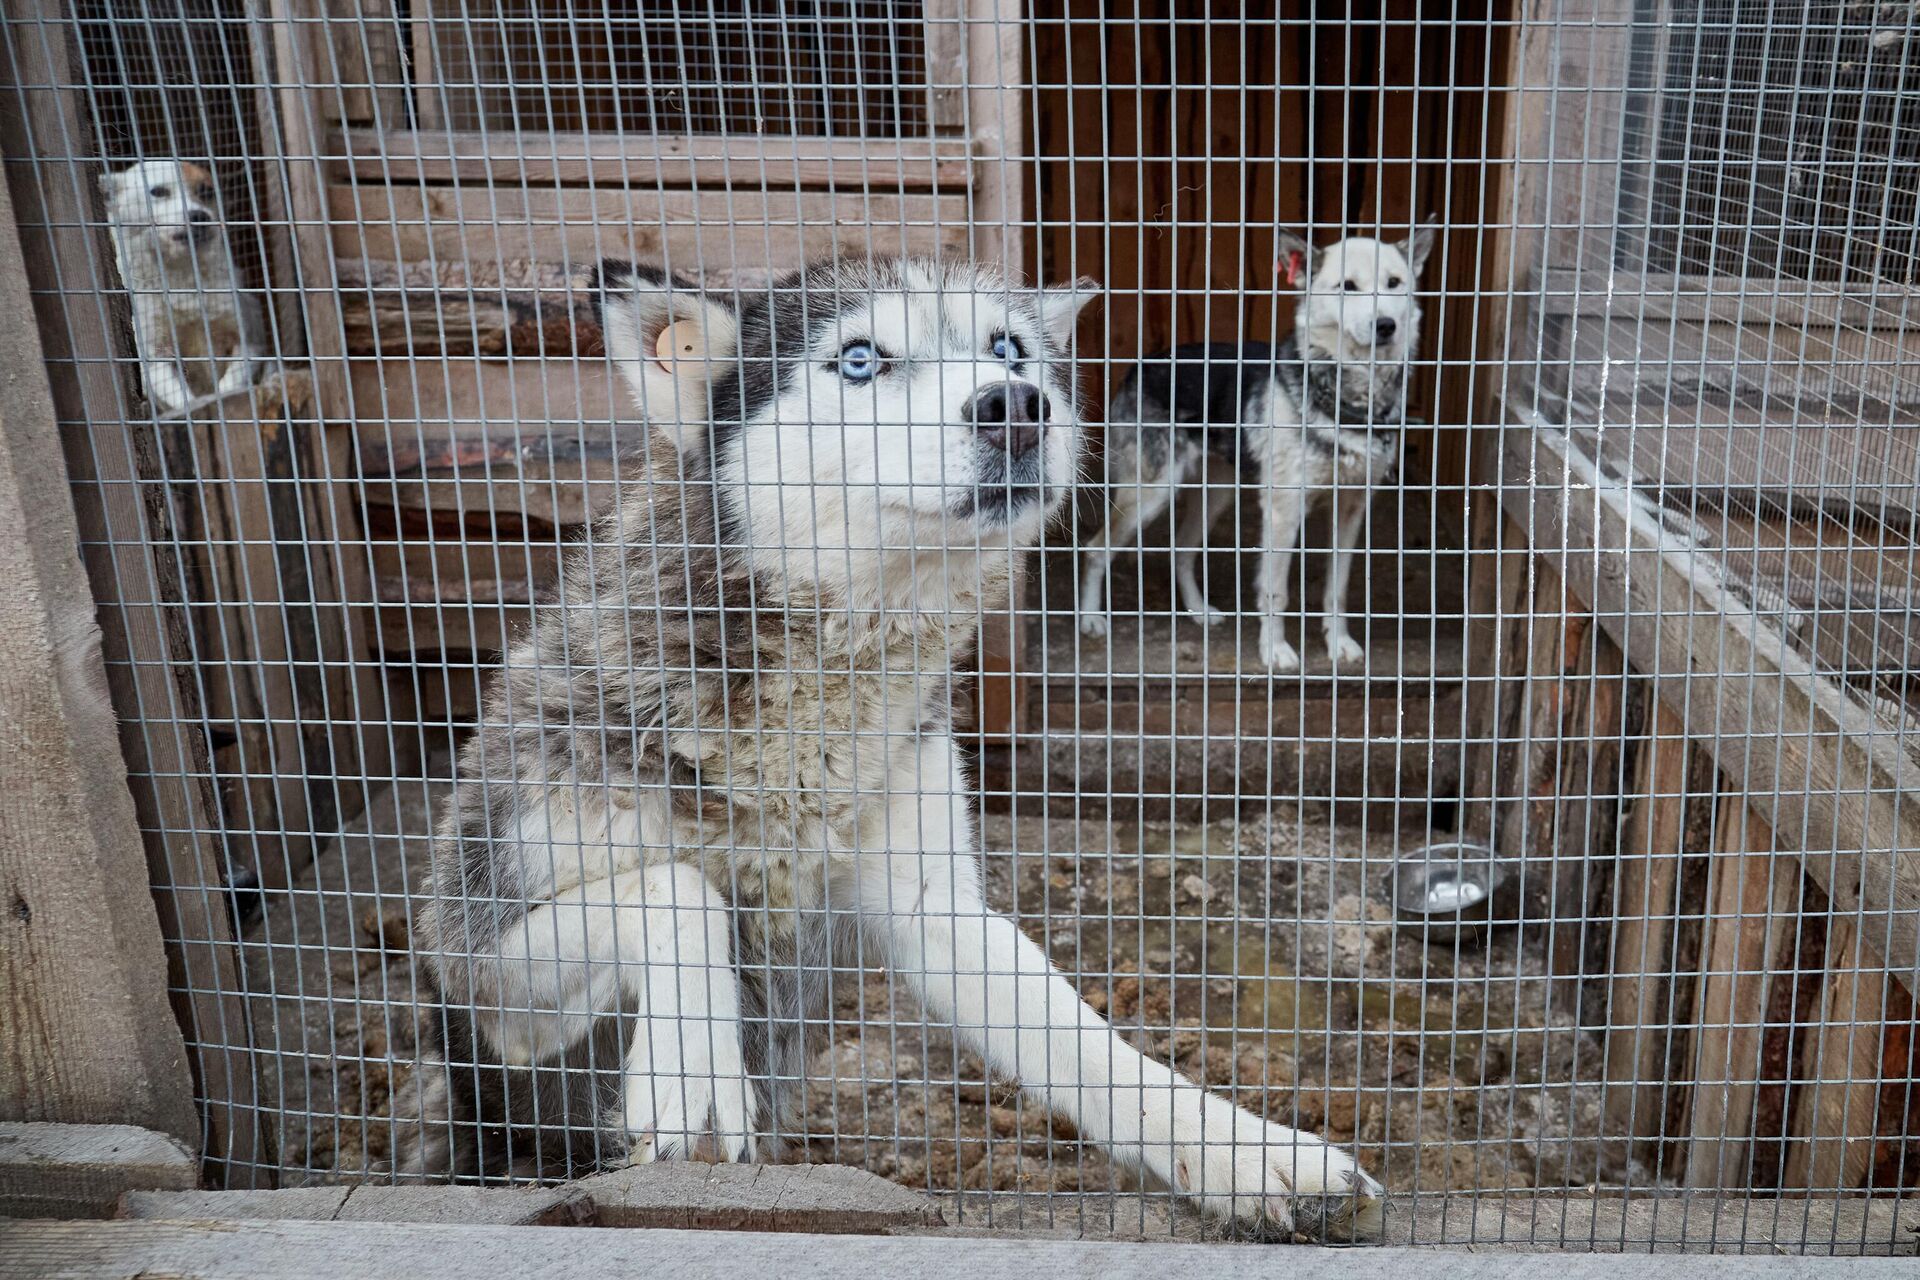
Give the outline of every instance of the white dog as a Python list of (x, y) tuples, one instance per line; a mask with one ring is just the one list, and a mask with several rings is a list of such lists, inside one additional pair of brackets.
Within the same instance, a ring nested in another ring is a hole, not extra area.
[(249, 387), (267, 346), (259, 301), (241, 287), (210, 172), (197, 165), (177, 160), (150, 160), (121, 171), (103, 174), (100, 183), (122, 280), (130, 295), (135, 335), (147, 397), (159, 414), (175, 414), (199, 401)]
[(1325, 495), (1335, 503), (1335, 555), (1325, 583), (1323, 627), (1329, 652), (1337, 667), (1359, 666), (1366, 654), (1346, 627), (1345, 600), (1354, 550), (1374, 487), (1392, 482), (1400, 457), (1406, 371), (1417, 347), (1421, 314), (1413, 289), (1431, 249), (1434, 228), (1425, 225), (1399, 244), (1352, 236), (1318, 251), (1299, 237), (1283, 233), (1278, 270), (1291, 286), (1305, 282), (1292, 333), (1280, 344), (1193, 344), (1147, 359), (1123, 379), (1107, 415), (1108, 512), (1102, 530), (1088, 548), (1080, 597), (1080, 627), (1088, 636), (1106, 635), (1105, 580), (1113, 556), (1173, 503), (1181, 486), (1205, 479), (1205, 494), (1188, 502), (1176, 531), (1176, 578), (1184, 609), (1208, 626), (1227, 616), (1209, 605), (1196, 573), (1200, 547), (1243, 483), (1257, 481), (1263, 498), (1264, 534), (1259, 579), (1262, 660), (1275, 671), (1295, 671), (1301, 660), (1283, 633), (1293, 551), (1312, 501)]
[(417, 925), (449, 1009), (451, 1067), (419, 1067), (421, 1120), (399, 1119), (402, 1171), (500, 1173), (511, 1144), (531, 1172), (708, 1153), (735, 1160), (778, 1151), (804, 1090), (807, 1024), (819, 1025), (834, 960), (858, 937), (996, 1074), (1210, 1214), (1256, 1232), (1354, 1235), (1377, 1223), (1380, 1190), (1347, 1155), (1310, 1135), (1266, 1122), (1142, 1055), (1083, 1003), (1041, 948), (984, 902), (969, 783), (949, 728), (956, 673), (984, 613), (1006, 608), (1013, 552), (1034, 545), (1073, 481), (1081, 428), (1064, 352), (1087, 291), (1015, 289), (993, 271), (969, 265), (864, 261), (816, 265), (729, 309), (652, 270), (605, 263), (598, 297), (607, 350), (653, 425), (654, 468), (567, 573), (563, 596), (510, 651), (459, 766), (460, 781), (434, 847), (433, 889)]

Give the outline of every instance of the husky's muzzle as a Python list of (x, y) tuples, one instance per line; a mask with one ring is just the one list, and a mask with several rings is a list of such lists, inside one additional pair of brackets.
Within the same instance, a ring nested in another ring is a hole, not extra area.
[(1006, 519), (1047, 498), (1043, 443), (1054, 411), (1045, 391), (1033, 383), (1009, 380), (983, 387), (963, 406), (962, 414), (973, 425), (978, 453), (976, 487), (963, 514), (979, 517)]

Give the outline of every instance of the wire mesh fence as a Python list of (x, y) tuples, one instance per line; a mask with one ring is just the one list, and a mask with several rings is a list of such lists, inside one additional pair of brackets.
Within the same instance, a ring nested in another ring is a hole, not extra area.
[(802, 1159), (854, 1164), (936, 1197), (951, 1223), (1093, 1235), (1364, 1234), (1379, 1203), (1397, 1240), (1878, 1250), (1912, 1247), (1920, 872), (1910, 648), (1920, 470), (1915, 7), (1907, 3), (1700, 0), (1103, 6), (1063, 0), (405, 3), (382, 0), (16, 0), (6, 8), (6, 170), (49, 366), (212, 1162), (228, 1186), (355, 1180), (551, 1181), (642, 1158)]

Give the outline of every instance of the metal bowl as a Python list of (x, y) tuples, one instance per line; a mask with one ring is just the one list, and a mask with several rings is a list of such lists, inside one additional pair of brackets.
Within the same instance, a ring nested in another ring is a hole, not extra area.
[(1443, 940), (1480, 930), (1493, 918), (1497, 903), (1504, 901), (1515, 879), (1511, 865), (1490, 847), (1472, 842), (1446, 842), (1412, 850), (1397, 858), (1388, 874), (1387, 891), (1398, 925), (1431, 939)]

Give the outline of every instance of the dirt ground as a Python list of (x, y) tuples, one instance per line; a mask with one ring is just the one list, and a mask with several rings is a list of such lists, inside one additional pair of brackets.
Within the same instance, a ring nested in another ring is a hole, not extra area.
[[(989, 816), (983, 831), (991, 901), (1012, 913), (1131, 1042), (1274, 1120), (1356, 1145), (1363, 1163), (1395, 1191), (1492, 1191), (1651, 1183), (1615, 1143), (1601, 1143), (1601, 1042), (1551, 1006), (1542, 957), (1520, 948), (1510, 930), (1479, 941), (1427, 945), (1391, 926), (1381, 883), (1396, 835), (1335, 827), (1285, 809), (1270, 818), (1200, 827)], [(427, 808), (445, 789), (404, 786), (371, 814), (373, 836), (348, 835), (251, 931), (246, 945), (262, 1091), (285, 1184), (359, 1179), (390, 1154), (389, 1095), (410, 1067), (430, 1009), (416, 1001), (406, 925), (407, 890), (423, 883)], [(843, 978), (813, 1068), (806, 1128), (793, 1158), (854, 1164), (944, 1199), (965, 1223), (1164, 1236), (1181, 1225), (1158, 1194), (1142, 1195), (1094, 1150), (986, 1074), (879, 972)]]

